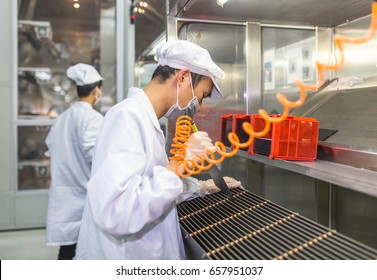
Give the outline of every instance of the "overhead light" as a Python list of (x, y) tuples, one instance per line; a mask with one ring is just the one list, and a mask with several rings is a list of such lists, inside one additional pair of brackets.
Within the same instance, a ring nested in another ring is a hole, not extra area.
[(76, 3), (72, 6), (75, 6), (73, 7), (77, 9), (80, 8), (80, 4)]
[(223, 5), (229, 0), (217, 0), (217, 4), (222, 7), (223, 7)]

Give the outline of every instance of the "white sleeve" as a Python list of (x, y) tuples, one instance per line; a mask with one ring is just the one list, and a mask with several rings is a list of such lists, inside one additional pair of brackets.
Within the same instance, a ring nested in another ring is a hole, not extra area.
[(182, 202), (186, 201), (202, 196), (202, 194), (199, 182), (200, 181), (193, 177), (188, 177), (186, 178), (182, 178), (183, 188), (182, 193), (178, 196), (176, 200), (176, 204), (182, 203)]
[(90, 117), (85, 125), (84, 130), (82, 133), (82, 145), (85, 158), (88, 163), (91, 163), (92, 161), (93, 156), (93, 152), (97, 136), (98, 133), (103, 120), (103, 119), (102, 115), (98, 114), (95, 115)]
[(145, 125), (137, 116), (123, 113), (108, 118), (104, 123), (98, 138), (95, 158), (93, 163), (92, 176), (87, 185), (88, 194), (94, 219), (97, 225), (110, 234), (117, 236), (136, 234), (145, 228), (159, 222), (169, 210), (175, 207), (175, 200), (182, 190), (182, 183), (180, 179), (174, 172), (170, 171), (163, 166), (152, 163), (145, 153), (145, 137), (143, 133)]

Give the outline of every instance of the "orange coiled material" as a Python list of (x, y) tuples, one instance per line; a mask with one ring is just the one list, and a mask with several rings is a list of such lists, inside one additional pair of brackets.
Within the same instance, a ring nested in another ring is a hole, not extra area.
[(170, 160), (179, 161), (183, 161), (185, 160), (186, 152), (186, 148), (185, 144), (190, 136), (191, 132), (192, 119), (188, 116), (180, 116), (176, 122), (176, 127), (175, 136), (172, 143), (170, 152), (175, 156), (170, 157)]
[[(208, 170), (214, 164), (221, 163), (225, 158), (234, 156), (240, 148), (246, 148), (251, 145), (255, 138), (260, 138), (267, 134), (271, 126), (271, 123), (278, 123), (284, 121), (292, 108), (296, 108), (300, 106), (305, 102), (307, 94), (306, 91), (310, 91), (317, 90), (324, 82), (324, 71), (335, 71), (340, 69), (344, 64), (344, 55), (343, 44), (362, 44), (372, 39), (377, 29), (377, 2), (372, 2), (372, 9), (371, 22), (368, 32), (362, 37), (353, 39), (340, 35), (334, 35), (334, 42), (339, 52), (339, 62), (332, 64), (324, 64), (316, 61), (316, 65), (318, 76), (318, 82), (314, 85), (309, 85), (305, 84), (301, 81), (295, 81), (296, 86), (300, 89), (300, 98), (294, 102), (289, 101), (284, 94), (280, 93), (276, 94), (277, 99), (284, 109), (282, 114), (278, 117), (270, 117), (263, 108), (258, 111), (265, 122), (265, 126), (262, 131), (256, 132), (250, 123), (244, 122), (242, 125), (243, 130), (249, 135), (248, 141), (241, 143), (238, 136), (231, 131), (228, 135), (228, 139), (234, 149), (228, 153), (224, 144), (218, 141), (214, 144), (216, 148), (216, 152), (220, 157), (216, 159), (214, 152), (207, 150), (201, 155), (196, 155), (191, 161), (185, 158), (186, 152), (186, 148), (184, 144), (189, 138), (191, 131), (191, 125), (192, 121), (190, 117), (184, 116), (178, 119), (176, 125), (176, 130), (173, 147), (171, 151), (175, 156), (169, 159), (180, 161), (176, 169), (176, 173), (182, 177), (187, 177), (199, 173), (204, 170)], [(186, 173), (179, 172), (182, 164)]]

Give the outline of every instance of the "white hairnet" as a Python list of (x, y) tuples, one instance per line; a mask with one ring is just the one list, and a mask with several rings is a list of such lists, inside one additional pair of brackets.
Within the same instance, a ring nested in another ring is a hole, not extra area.
[(72, 66), (67, 69), (66, 73), (68, 77), (69, 78), (75, 81), (76, 85), (78, 86), (82, 86), (92, 84), (96, 82), (103, 80), (102, 76), (101, 76), (93, 66), (86, 64), (82, 63), (78, 63), (78, 64)]
[(189, 68), (194, 73), (210, 77), (214, 85), (210, 97), (216, 99), (223, 97), (217, 82), (224, 79), (225, 75), (223, 71), (214, 63), (208, 51), (205, 49), (191, 42), (182, 40), (177, 41), (170, 41), (165, 43), (158, 48), (156, 52), (158, 60), (158, 64), (162, 66), (166, 65), (178, 69)]

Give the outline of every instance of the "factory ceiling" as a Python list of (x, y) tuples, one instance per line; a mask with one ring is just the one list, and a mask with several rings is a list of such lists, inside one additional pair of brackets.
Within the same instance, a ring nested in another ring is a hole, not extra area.
[(169, 0), (173, 9), (171, 9), (171, 15), (183, 18), (190, 18), (212, 20), (221, 20), (242, 22), (251, 21), (265, 23), (288, 24), (327, 27), (333, 27), (344, 23), (370, 14), (372, 1), (368, 0), (281, 0), (278, 1), (274, 0), (228, 0), (222, 7), (218, 5), (216, 0)]
[[(59, 40), (59, 36), (65, 36), (68, 32), (76, 33), (98, 31), (100, 20), (100, 9), (105, 9), (114, 6), (117, 0), (81, 0), (77, 1), (69, 0), (19, 0), (18, 19), (27, 20), (50, 21), (54, 36), (54, 40)], [(145, 13), (136, 12), (135, 27), (135, 38), (136, 44), (135, 49), (137, 58), (166, 28), (165, 11), (165, 0), (144, 0), (149, 5), (143, 8)], [(82, 8), (76, 9), (72, 7), (75, 2), (79, 2)], [(140, 1), (135, 1), (137, 7), (141, 8)], [(124, 18), (129, 19), (129, 14), (126, 14)]]
[[(250, 21), (271, 24), (285, 24), (328, 27), (333, 27), (370, 14), (371, 0), (278, 0), (246, 0), (230, 0), (220, 7), (215, 0), (168, 0), (170, 15), (182, 18), (234, 21), (241, 22)], [(99, 30), (100, 9), (114, 6), (117, 0), (79, 0), (79, 4), (86, 9), (72, 9), (73, 0), (18, 0), (19, 6), (19, 18), (26, 20), (31, 19), (51, 22), (55, 38), (59, 39), (60, 35), (69, 32), (87, 32)], [(165, 11), (167, 10), (166, 0), (135, 0), (136, 6), (144, 9), (143, 13), (136, 12), (135, 27), (135, 56), (138, 57), (165, 31), (166, 25)], [(141, 7), (140, 2), (146, 2), (149, 6)], [(124, 16), (128, 19), (128, 14)]]

